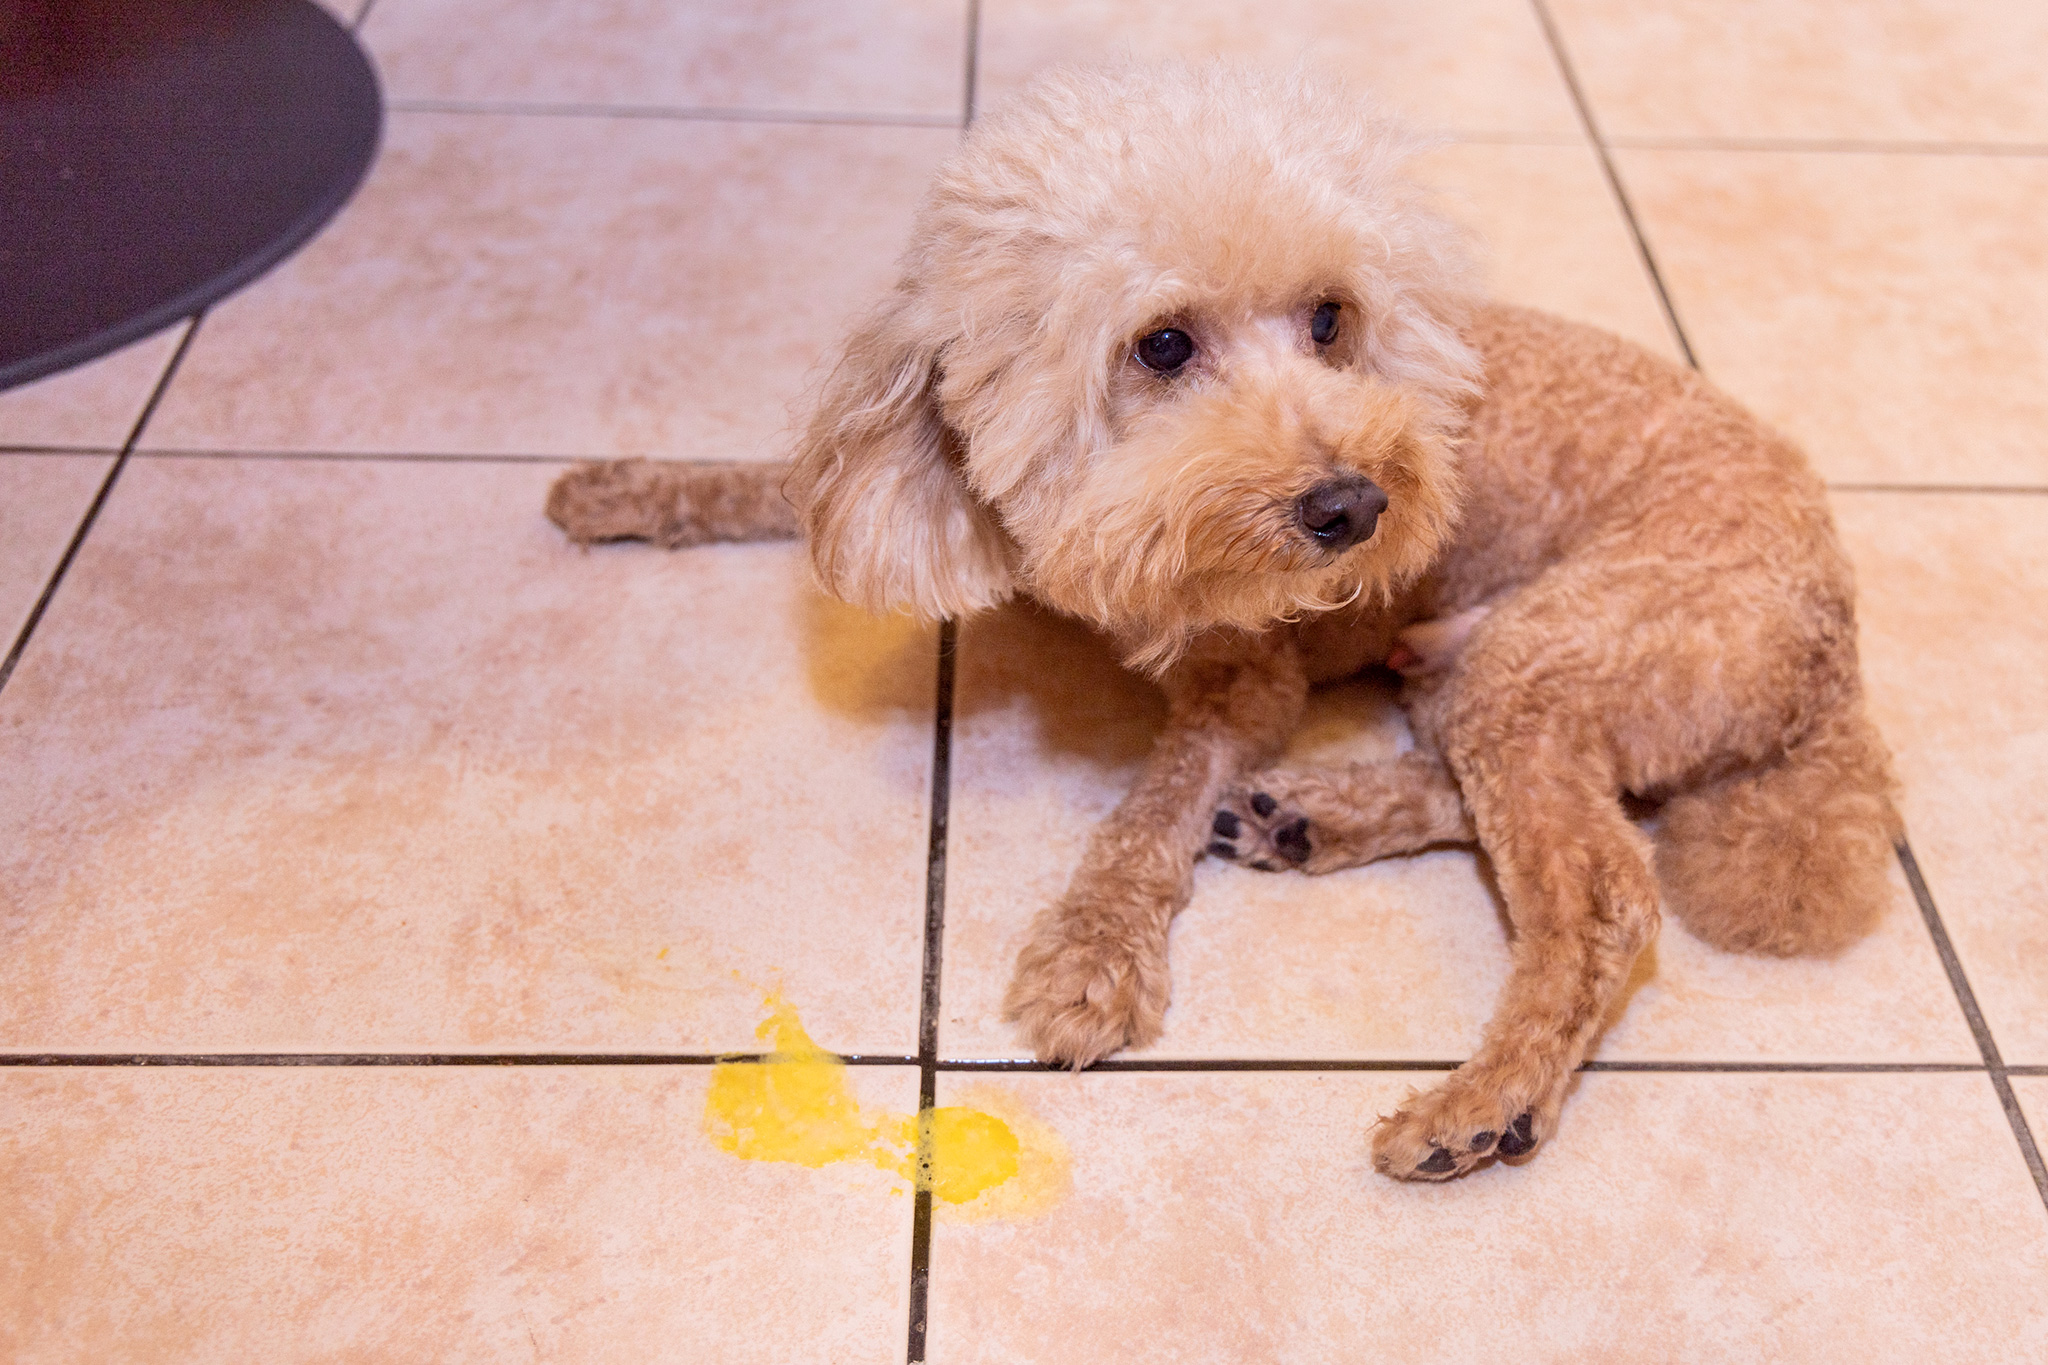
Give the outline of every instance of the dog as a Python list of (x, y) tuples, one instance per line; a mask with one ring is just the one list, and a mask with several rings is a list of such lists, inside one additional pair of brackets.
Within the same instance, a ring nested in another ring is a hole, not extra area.
[[(1473, 296), (1459, 236), (1404, 173), (1411, 143), (1341, 85), (1217, 65), (1058, 70), (977, 123), (938, 175), (917, 219), (898, 285), (847, 341), (788, 468), (590, 465), (563, 476), (549, 513), (577, 541), (639, 536), (674, 544), (802, 532), (823, 588), (868, 609), (960, 618), (1022, 594), (1091, 624), (1166, 692), (1169, 719), (1131, 792), (1097, 830), (1066, 893), (1031, 925), (1006, 1003), (1041, 1058), (1078, 1067), (1157, 1037), (1168, 1002), (1167, 933), (1203, 854), (1266, 870), (1321, 873), (1443, 844), (1478, 844), (1493, 866), (1513, 932), (1510, 976), (1478, 1050), (1438, 1088), (1412, 1097), (1372, 1130), (1375, 1169), (1398, 1179), (1449, 1180), (1492, 1160), (1525, 1161), (1556, 1131), (1567, 1086), (1668, 907), (1693, 934), (1732, 952), (1827, 955), (1863, 935), (1889, 900), (1885, 868), (1900, 834), (1889, 755), (1862, 708), (1851, 569), (1837, 542), (1822, 486), (1795, 448), (1692, 373), (1594, 329)], [(1381, 664), (1399, 671), (1416, 748), (1393, 761), (1330, 769), (1272, 769), (1313, 685)], [(1635, 801), (1658, 807), (1653, 835), (1630, 817)]]

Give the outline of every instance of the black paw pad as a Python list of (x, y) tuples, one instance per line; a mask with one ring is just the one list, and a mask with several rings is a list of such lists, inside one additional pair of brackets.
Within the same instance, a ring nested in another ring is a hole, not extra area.
[(1469, 1142), (1469, 1150), (1475, 1154), (1483, 1154), (1492, 1147), (1498, 1135), (1490, 1130), (1483, 1130), (1472, 1135)]
[(1249, 803), (1254, 813), (1261, 818), (1268, 818), (1274, 814), (1278, 807), (1277, 801), (1267, 793), (1257, 792), (1250, 797)]
[(1275, 830), (1272, 836), (1275, 847), (1284, 857), (1297, 864), (1306, 862), (1311, 852), (1308, 830), (1309, 819), (1304, 815), (1293, 820)]
[(1221, 840), (1211, 841), (1207, 848), (1207, 852), (1213, 856), (1226, 859), (1235, 859), (1237, 851), (1234, 845)]
[(1451, 1152), (1442, 1148), (1433, 1148), (1430, 1156), (1416, 1166), (1418, 1172), (1429, 1174), (1447, 1174), (1455, 1168), (1456, 1160)]
[(1227, 810), (1220, 810), (1215, 813), (1212, 829), (1215, 834), (1234, 840), (1241, 833), (1241, 822), (1235, 814)]
[(1505, 1133), (1500, 1138), (1497, 1150), (1500, 1155), (1511, 1157), (1523, 1155), (1537, 1145), (1533, 1133), (1533, 1118), (1531, 1113), (1525, 1112), (1516, 1118)]

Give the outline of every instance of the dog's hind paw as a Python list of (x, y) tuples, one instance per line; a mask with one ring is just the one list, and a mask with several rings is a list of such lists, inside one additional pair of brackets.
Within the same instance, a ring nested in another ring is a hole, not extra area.
[(1228, 794), (1213, 817), (1207, 853), (1263, 871), (1301, 870), (1314, 855), (1311, 818), (1265, 790), (1249, 787)]
[(1006, 1000), (1006, 1016), (1020, 1025), (1039, 1059), (1080, 1069), (1124, 1047), (1145, 1045), (1159, 1036), (1170, 993), (1163, 934), (1153, 937), (1115, 918), (1075, 913), (1070, 905), (1061, 905), (1042, 922), (1022, 952)]
[(1494, 1090), (1481, 1079), (1466, 1079), (1462, 1071), (1432, 1092), (1411, 1096), (1395, 1114), (1382, 1116), (1372, 1131), (1373, 1165), (1381, 1173), (1401, 1180), (1442, 1181), (1462, 1176), (1492, 1157), (1516, 1163), (1530, 1156), (1556, 1126), (1558, 1098), (1537, 1099)]

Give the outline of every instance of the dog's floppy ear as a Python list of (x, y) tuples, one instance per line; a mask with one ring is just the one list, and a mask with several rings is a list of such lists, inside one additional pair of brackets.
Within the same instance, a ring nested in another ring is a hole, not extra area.
[(919, 320), (917, 301), (900, 293), (854, 333), (799, 446), (788, 493), (802, 513), (813, 563), (824, 588), (850, 603), (878, 612), (906, 607), (926, 618), (961, 615), (1002, 602), (1013, 590), (1008, 543), (990, 511), (971, 495), (960, 467), (960, 437), (943, 423), (936, 400), (941, 340)]

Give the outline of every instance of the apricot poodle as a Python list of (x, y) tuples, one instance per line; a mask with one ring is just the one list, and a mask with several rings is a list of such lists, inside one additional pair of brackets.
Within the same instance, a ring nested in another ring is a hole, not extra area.
[[(1888, 757), (1861, 704), (1852, 580), (1819, 483), (1795, 448), (1694, 375), (1611, 335), (1471, 295), (1457, 236), (1403, 173), (1411, 145), (1353, 94), (1308, 76), (1175, 66), (1057, 71), (975, 125), (929, 191), (893, 293), (854, 331), (788, 468), (590, 465), (563, 476), (548, 511), (577, 541), (643, 536), (672, 544), (803, 532), (824, 588), (871, 610), (960, 617), (1022, 594), (1092, 624), (1167, 692), (1170, 717), (1133, 790), (1095, 833), (1069, 888), (1030, 928), (1007, 1002), (1041, 1057), (1078, 1066), (1157, 1037), (1168, 1002), (1167, 932), (1203, 853), (1265, 869), (1322, 873), (1442, 843), (1477, 842), (1491, 860), (1513, 929), (1512, 970), (1478, 1049), (1451, 1077), (1381, 1121), (1372, 1136), (1376, 1168), (1397, 1178), (1450, 1179), (1491, 1158), (1524, 1158), (1555, 1131), (1567, 1085), (1668, 906), (1695, 935), (1731, 951), (1827, 954), (1863, 934), (1884, 906), (1896, 824)], [(1416, 749), (1395, 761), (1331, 769), (1272, 769), (1314, 683), (1385, 663), (1400, 671)], [(1625, 796), (1661, 805), (1653, 835), (1629, 818)]]

